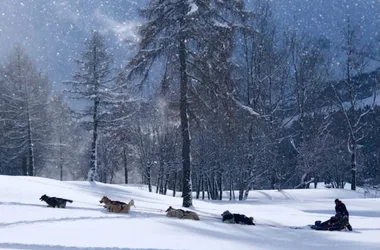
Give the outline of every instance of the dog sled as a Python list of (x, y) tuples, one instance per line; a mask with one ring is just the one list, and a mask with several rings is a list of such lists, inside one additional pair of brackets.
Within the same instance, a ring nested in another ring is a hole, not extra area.
[(323, 222), (319, 221), (315, 221), (314, 225), (310, 225), (310, 228), (315, 230), (324, 231), (342, 231), (342, 230), (347, 228), (350, 231), (352, 231), (352, 229), (350, 225), (349, 224), (347, 216), (342, 216), (339, 214), (335, 214), (337, 215), (333, 216), (328, 220)]

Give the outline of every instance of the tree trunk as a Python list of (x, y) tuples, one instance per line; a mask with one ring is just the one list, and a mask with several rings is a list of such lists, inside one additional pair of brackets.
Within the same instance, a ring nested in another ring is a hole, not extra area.
[(202, 192), (202, 200), (204, 200), (205, 196), (205, 190), (204, 179), (205, 177), (202, 173), (201, 184), (202, 188), (201, 186)]
[(26, 156), (23, 156), (22, 159), (22, 170), (21, 168), (22, 174), (23, 176), (27, 176), (28, 168), (28, 161)]
[(112, 169), (110, 172), (110, 179), (109, 183), (112, 184), (113, 182), (114, 176), (114, 172)]
[(214, 172), (213, 183), (213, 199), (216, 200), (218, 199), (218, 187), (217, 176)]
[(164, 195), (168, 194), (167, 193), (167, 189), (169, 180), (170, 177), (169, 172), (167, 172), (165, 180), (164, 189)]
[(59, 165), (60, 163), (59, 169), (60, 167), (60, 181), (63, 181), (63, 165), (61, 160), (60, 162)]
[(214, 175), (210, 181), (210, 191), (211, 199), (214, 200), (215, 200), (215, 182)]
[(220, 171), (219, 174), (219, 193), (220, 191), (219, 196), (219, 200), (222, 200), (223, 198), (223, 178), (222, 171)]
[(152, 192), (151, 179), (151, 163), (148, 163), (148, 165), (146, 169), (146, 178), (149, 191), (150, 192)]
[(63, 160), (62, 145), (62, 139), (60, 135), (59, 140), (59, 160), (60, 176), (60, 181), (63, 181)]
[(208, 176), (206, 179), (207, 189), (208, 197), (209, 201), (211, 199), (213, 199), (213, 193), (212, 186), (210, 181), (210, 177)]
[(159, 190), (160, 180), (161, 179), (157, 178), (156, 189), (156, 194), (158, 194)]
[(125, 184), (128, 184), (128, 175), (127, 160), (127, 155), (126, 150), (127, 149), (123, 148), (123, 153), (124, 169), (124, 180)]
[(244, 200), (247, 200), (249, 193), (250, 189), (248, 188), (247, 188), (244, 193)]
[(278, 188), (275, 186), (277, 186), (277, 182), (276, 173), (273, 173), (271, 177), (271, 187), (273, 190)]
[(229, 187), (230, 185), (229, 189), (230, 193), (229, 196), (229, 200), (232, 200), (233, 187), (233, 183), (231, 171), (230, 170), (229, 179), (229, 185), (230, 183)]
[(176, 193), (177, 178), (177, 172), (174, 172), (173, 187), (173, 197), (175, 197)]
[(159, 192), (160, 194), (164, 194), (164, 177), (162, 176), (160, 180)]
[(211, 194), (210, 196), (211, 190), (210, 192), (209, 178), (208, 177), (206, 178), (207, 184), (206, 182), (207, 187), (206, 185), (207, 189), (207, 195), (209, 201), (211, 198)]
[(93, 125), (93, 135), (91, 147), (91, 152), (90, 169), (89, 173), (88, 180), (92, 182), (96, 180), (97, 174), (97, 149), (98, 131), (97, 133), (98, 128), (97, 111), (99, 104), (99, 100), (97, 99), (96, 98), (94, 102)]
[(250, 191), (252, 187), (252, 183), (249, 183), (249, 185), (247, 185), (244, 193), (244, 200), (247, 200), (249, 194), (249, 190)]
[(31, 176), (35, 176), (35, 170), (34, 153), (34, 148), (32, 138), (32, 128), (30, 114), (28, 109), (27, 113), (28, 119), (28, 160), (28, 175)]
[(199, 199), (200, 194), (201, 182), (202, 177), (201, 174), (199, 174), (196, 181), (197, 184), (196, 189), (196, 199)]
[(352, 137), (351, 146), (351, 172), (352, 176), (351, 183), (351, 190), (356, 190), (356, 174), (357, 170), (356, 165), (356, 159), (357, 143), (355, 139), (353, 138)]
[[(187, 112), (188, 108), (188, 104), (187, 93), (188, 93), (186, 65), (186, 49), (185, 38), (181, 37), (179, 43), (180, 80), (180, 115), (181, 121), (182, 143), (182, 153), (183, 175), (183, 200), (182, 207), (188, 207), (192, 206), (192, 196), (191, 173), (190, 147), (190, 138), (188, 116)], [(185, 20), (181, 19), (182, 25)]]
[(243, 199), (244, 190), (241, 188), (239, 190), (239, 201), (242, 201)]
[(239, 188), (239, 201), (242, 201), (243, 200), (244, 190), (245, 185), (243, 179), (244, 181), (244, 173), (243, 175), (242, 170), (240, 170)]
[(164, 182), (164, 163), (161, 159), (160, 161), (160, 167), (158, 179), (158, 190), (160, 194), (163, 194), (164, 192), (164, 186), (163, 188)]

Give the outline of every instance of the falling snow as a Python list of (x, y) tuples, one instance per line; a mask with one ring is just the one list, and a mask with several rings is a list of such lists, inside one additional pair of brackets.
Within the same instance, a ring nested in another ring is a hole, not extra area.
[[(125, 0), (53, 1), (37, 0), (33, 1), (1, 0), (0, 5), (1, 12), (0, 21), (0, 44), (0, 59), (5, 58), (15, 44), (22, 44), (28, 52), (39, 64), (40, 68), (45, 69), (52, 80), (59, 83), (67, 78), (68, 72), (72, 72), (72, 65), (69, 58), (77, 58), (84, 40), (92, 29), (98, 30), (109, 35), (108, 41), (114, 51), (115, 59), (118, 64), (125, 62), (130, 52), (127, 41), (132, 43), (137, 41), (136, 28), (139, 24), (137, 8), (146, 5), (146, 0)], [(345, 1), (339, 0), (324, 1), (306, 0), (284, 0), (282, 1), (273, 1), (275, 7), (274, 11), (279, 27), (278, 31), (285, 30), (292, 26), (304, 32), (309, 33), (317, 37), (324, 37), (333, 42), (333, 46), (338, 47), (340, 43), (341, 27), (344, 19), (349, 13), (354, 24), (360, 27), (363, 34), (363, 42), (377, 40), (379, 25), (379, 10), (380, 2), (375, 0), (349, 0)], [(190, 9), (189, 14), (196, 12), (198, 7), (193, 0), (188, 0)], [(253, 1), (247, 1), (246, 6), (248, 8)]]

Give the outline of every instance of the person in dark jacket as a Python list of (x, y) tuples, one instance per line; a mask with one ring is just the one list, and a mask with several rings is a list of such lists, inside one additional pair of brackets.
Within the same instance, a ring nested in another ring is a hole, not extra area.
[(335, 208), (336, 214), (340, 214), (346, 221), (347, 225), (347, 229), (350, 231), (352, 231), (352, 228), (350, 224), (349, 223), (349, 212), (348, 212), (346, 207), (344, 203), (340, 200), (339, 199), (335, 199)]

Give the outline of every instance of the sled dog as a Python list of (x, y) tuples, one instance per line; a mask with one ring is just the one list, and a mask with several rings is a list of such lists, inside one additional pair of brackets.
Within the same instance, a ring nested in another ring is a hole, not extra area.
[(134, 206), (135, 208), (134, 200), (132, 200), (127, 204), (110, 204), (110, 206), (108, 210), (109, 212), (118, 213), (129, 213), (131, 206)]
[(180, 209), (175, 209), (170, 206), (165, 212), (167, 213), (166, 216), (169, 217), (174, 217), (182, 219), (200, 220), (198, 215), (194, 212), (192, 211), (187, 211)]
[(48, 207), (51, 207), (56, 208), (54, 207), (60, 208), (64, 208), (66, 207), (66, 203), (68, 202), (72, 203), (74, 201), (62, 198), (54, 197), (50, 197), (45, 194), (40, 197), (41, 202), (42, 201), (45, 201), (48, 205)]
[(237, 224), (254, 225), (255, 225), (253, 222), (253, 217), (248, 217), (242, 214), (232, 214), (227, 210), (220, 215), (224, 218), (222, 219), (224, 223)]
[(104, 203), (105, 205), (103, 206), (109, 210), (110, 206), (113, 205), (126, 205), (126, 203), (125, 202), (117, 201), (110, 200), (107, 196), (103, 196), (101, 200), (100, 199), (99, 203)]

